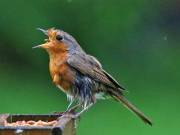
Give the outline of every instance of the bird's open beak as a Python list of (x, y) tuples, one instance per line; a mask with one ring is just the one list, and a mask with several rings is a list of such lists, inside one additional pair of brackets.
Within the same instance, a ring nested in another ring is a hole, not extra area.
[(43, 46), (44, 44), (40, 45), (39, 45), (32, 47), (32, 49), (39, 48), (43, 48)]
[[(46, 35), (48, 36), (48, 30), (45, 30), (41, 28), (38, 28), (36, 29), (42, 32)], [(39, 45), (32, 47), (33, 49), (38, 48), (45, 48), (46, 45), (44, 44), (40, 44), (42, 45)]]
[(32, 49), (38, 48), (42, 48), (45, 49), (49, 48), (49, 44), (47, 43), (46, 43), (32, 47)]
[(37, 30), (38, 30), (44, 33), (44, 34), (48, 36), (48, 30), (45, 30), (41, 28), (37, 28)]

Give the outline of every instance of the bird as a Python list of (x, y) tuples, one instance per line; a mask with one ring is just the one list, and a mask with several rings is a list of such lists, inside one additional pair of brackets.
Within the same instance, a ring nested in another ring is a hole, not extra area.
[[(96, 100), (111, 98), (121, 103), (140, 118), (143, 122), (147, 124), (152, 125), (151, 120), (141, 111), (125, 98), (124, 94), (125, 88), (121, 85), (108, 73), (104, 70), (100, 62), (93, 56), (85, 52), (75, 38), (66, 32), (62, 30), (53, 28), (46, 29), (37, 28), (41, 31), (48, 37), (45, 39), (45, 43), (38, 45), (32, 48), (42, 48), (46, 50), (49, 56), (49, 67), (50, 75), (54, 84), (67, 95), (67, 99), (69, 100), (69, 104), (67, 108), (67, 111), (77, 107), (81, 109), (76, 115), (78, 118), (82, 113), (86, 111), (98, 101)], [(75, 101), (76, 105), (72, 106)]]

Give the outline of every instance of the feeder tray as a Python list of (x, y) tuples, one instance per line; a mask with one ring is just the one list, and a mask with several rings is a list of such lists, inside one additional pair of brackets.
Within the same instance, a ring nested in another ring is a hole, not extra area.
[(70, 113), (66, 113), (65, 115), (59, 114), (43, 114), (39, 115), (33, 114), (25, 114), (21, 115), (15, 114), (10, 115), (8, 114), (1, 114), (0, 117), (0, 135), (75, 135), (75, 119), (74, 119), (70, 116), (74, 115)]

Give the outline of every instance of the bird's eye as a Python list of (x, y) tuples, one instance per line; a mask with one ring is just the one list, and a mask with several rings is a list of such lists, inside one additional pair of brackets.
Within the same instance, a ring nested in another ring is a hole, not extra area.
[(60, 41), (63, 40), (63, 36), (59, 35), (57, 35), (56, 38), (56, 40)]

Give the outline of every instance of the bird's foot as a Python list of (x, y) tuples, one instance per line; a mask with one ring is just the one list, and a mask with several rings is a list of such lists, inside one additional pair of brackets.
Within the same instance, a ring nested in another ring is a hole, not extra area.
[(75, 114), (77, 113), (64, 112), (61, 117), (65, 118), (63, 117), (67, 118), (76, 119), (80, 119), (80, 115), (77, 114), (79, 113)]
[(57, 114), (62, 115), (69, 113), (75, 113), (75, 110), (79, 108), (80, 105), (78, 105), (80, 104), (76, 105), (72, 107), (67, 109), (67, 110), (63, 112), (59, 112), (55, 111), (51, 113), (55, 114), (59, 115)]
[[(77, 105), (73, 107), (69, 109), (68, 109), (64, 112), (60, 112), (61, 115), (64, 116), (71, 116), (73, 118), (78, 118), (74, 115), (76, 115), (75, 110), (80, 106)], [(58, 112), (56, 112), (57, 113), (58, 115)]]
[(68, 110), (64, 112), (53, 112), (53, 114), (58, 115), (60, 115), (60, 117), (65, 117), (75, 119), (79, 119), (80, 117), (81, 116), (77, 114), (73, 111), (75, 110)]
[(66, 112), (75, 112), (75, 110), (77, 110), (81, 105), (82, 104), (78, 104), (72, 107), (67, 109)]

